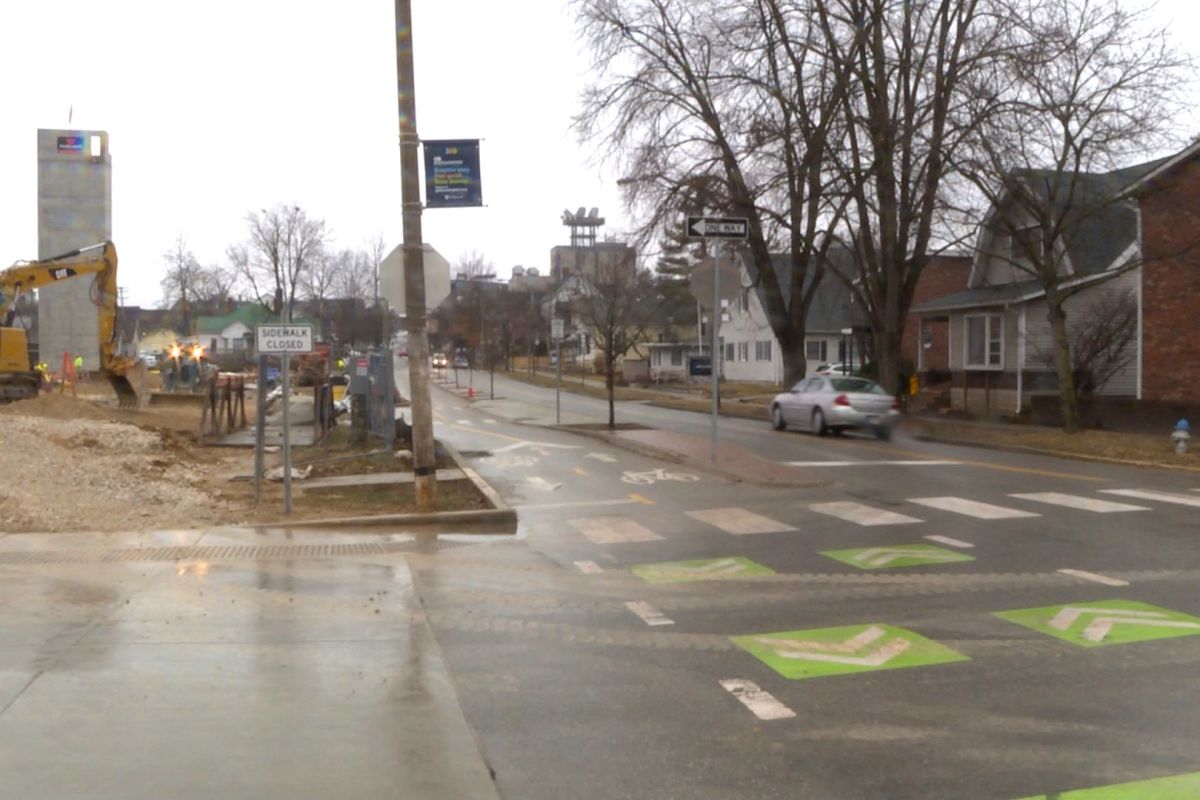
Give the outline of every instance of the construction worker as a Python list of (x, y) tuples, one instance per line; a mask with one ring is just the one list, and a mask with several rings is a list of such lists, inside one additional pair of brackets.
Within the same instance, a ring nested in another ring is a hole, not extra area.
[(49, 368), (47, 362), (40, 362), (35, 366), (35, 370), (40, 374), (40, 382), (42, 385), (46, 385), (50, 383)]
[(82, 379), (83, 375), (84, 362), (82, 354), (77, 354), (74, 359), (73, 365), (74, 367), (75, 379), (78, 380)]

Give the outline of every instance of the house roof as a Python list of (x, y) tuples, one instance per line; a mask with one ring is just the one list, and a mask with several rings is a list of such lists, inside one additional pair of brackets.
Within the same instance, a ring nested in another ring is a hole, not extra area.
[(1039, 280), (1029, 280), (997, 286), (984, 286), (966, 290), (912, 305), (911, 312), (924, 314), (934, 312), (1003, 305), (1033, 299), (1045, 292)]
[[(1044, 200), (1050, 193), (1053, 182), (1075, 178), (1078, 182), (1065, 222), (1068, 234), (1062, 239), (1074, 276), (1094, 275), (1111, 269), (1121, 256), (1137, 243), (1139, 220), (1137, 205), (1130, 197), (1135, 188), (1145, 179), (1176, 158), (1171, 156), (1103, 173), (1066, 174), (1052, 170), (1036, 169), (1016, 170), (1011, 175), (1012, 179), (1026, 184)], [(981, 233), (977, 259), (985, 259), (995, 254), (988, 245), (996, 239), (990, 234), (997, 226), (996, 215), (1014, 211), (1009, 207), (999, 211), (993, 210)], [(974, 288), (985, 288), (977, 284), (984, 276), (981, 272), (972, 274), (970, 281)], [(1066, 203), (1065, 199), (1056, 204), (1056, 213), (1062, 213)], [(1002, 258), (1008, 256), (1006, 244)]]
[[(849, 278), (855, 274), (852, 256), (849, 250), (842, 248), (831, 248), (829, 255), (830, 266), (813, 295), (806, 320), (806, 332), (839, 332), (844, 328), (867, 324), (866, 315), (860, 307), (853, 303), (853, 295), (843, 279), (833, 271)], [(770, 256), (771, 262), (787, 304), (792, 275), (792, 259), (789, 253), (777, 253)], [(755, 282), (752, 286), (764, 308), (766, 304), (765, 296), (760, 282)], [(805, 277), (805, 291), (811, 286), (813, 274), (810, 270)], [(748, 253), (743, 253), (743, 259), (749, 258)]]
[[(1027, 302), (1042, 297), (1045, 293), (1044, 285), (1037, 278), (998, 286), (981, 286), (913, 305), (910, 309), (910, 313), (927, 315), (939, 312), (991, 307)], [(1103, 272), (1076, 277), (1064, 282), (1062, 286), (1070, 286), (1101, 281), (1107, 277)]]
[(195, 328), (197, 334), (218, 334), (234, 323), (241, 323), (251, 328), (255, 325), (266, 321), (271, 313), (260, 304), (252, 303), (240, 304), (232, 313), (218, 316), (201, 316), (196, 319)]

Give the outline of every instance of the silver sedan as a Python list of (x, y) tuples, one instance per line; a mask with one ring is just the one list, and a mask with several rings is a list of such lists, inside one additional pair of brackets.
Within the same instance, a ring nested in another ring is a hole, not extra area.
[(900, 416), (897, 401), (879, 384), (864, 378), (820, 375), (801, 380), (789, 391), (776, 395), (771, 404), (770, 411), (773, 428), (783, 430), (790, 425), (802, 427), (820, 436), (830, 432), (839, 433), (848, 429), (869, 429), (882, 439), (889, 439), (892, 428)]

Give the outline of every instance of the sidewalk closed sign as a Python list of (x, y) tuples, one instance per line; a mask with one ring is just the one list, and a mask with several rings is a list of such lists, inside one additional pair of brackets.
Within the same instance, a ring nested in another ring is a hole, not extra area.
[(314, 352), (313, 326), (305, 324), (266, 324), (256, 326), (256, 348), (258, 353), (262, 355), (289, 354), (305, 354)]

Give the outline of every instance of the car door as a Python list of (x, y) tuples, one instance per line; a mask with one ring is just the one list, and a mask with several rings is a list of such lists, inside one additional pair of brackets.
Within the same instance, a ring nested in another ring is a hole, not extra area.
[(779, 399), (779, 405), (786, 424), (792, 424), (803, 421), (798, 408), (798, 400), (801, 388), (807, 381), (803, 379), (794, 384), (792, 388)]
[(811, 398), (810, 393), (812, 385), (820, 379), (808, 378), (797, 384), (791, 395), (791, 406), (788, 418), (794, 424), (805, 426), (810, 425), (811, 405)]

